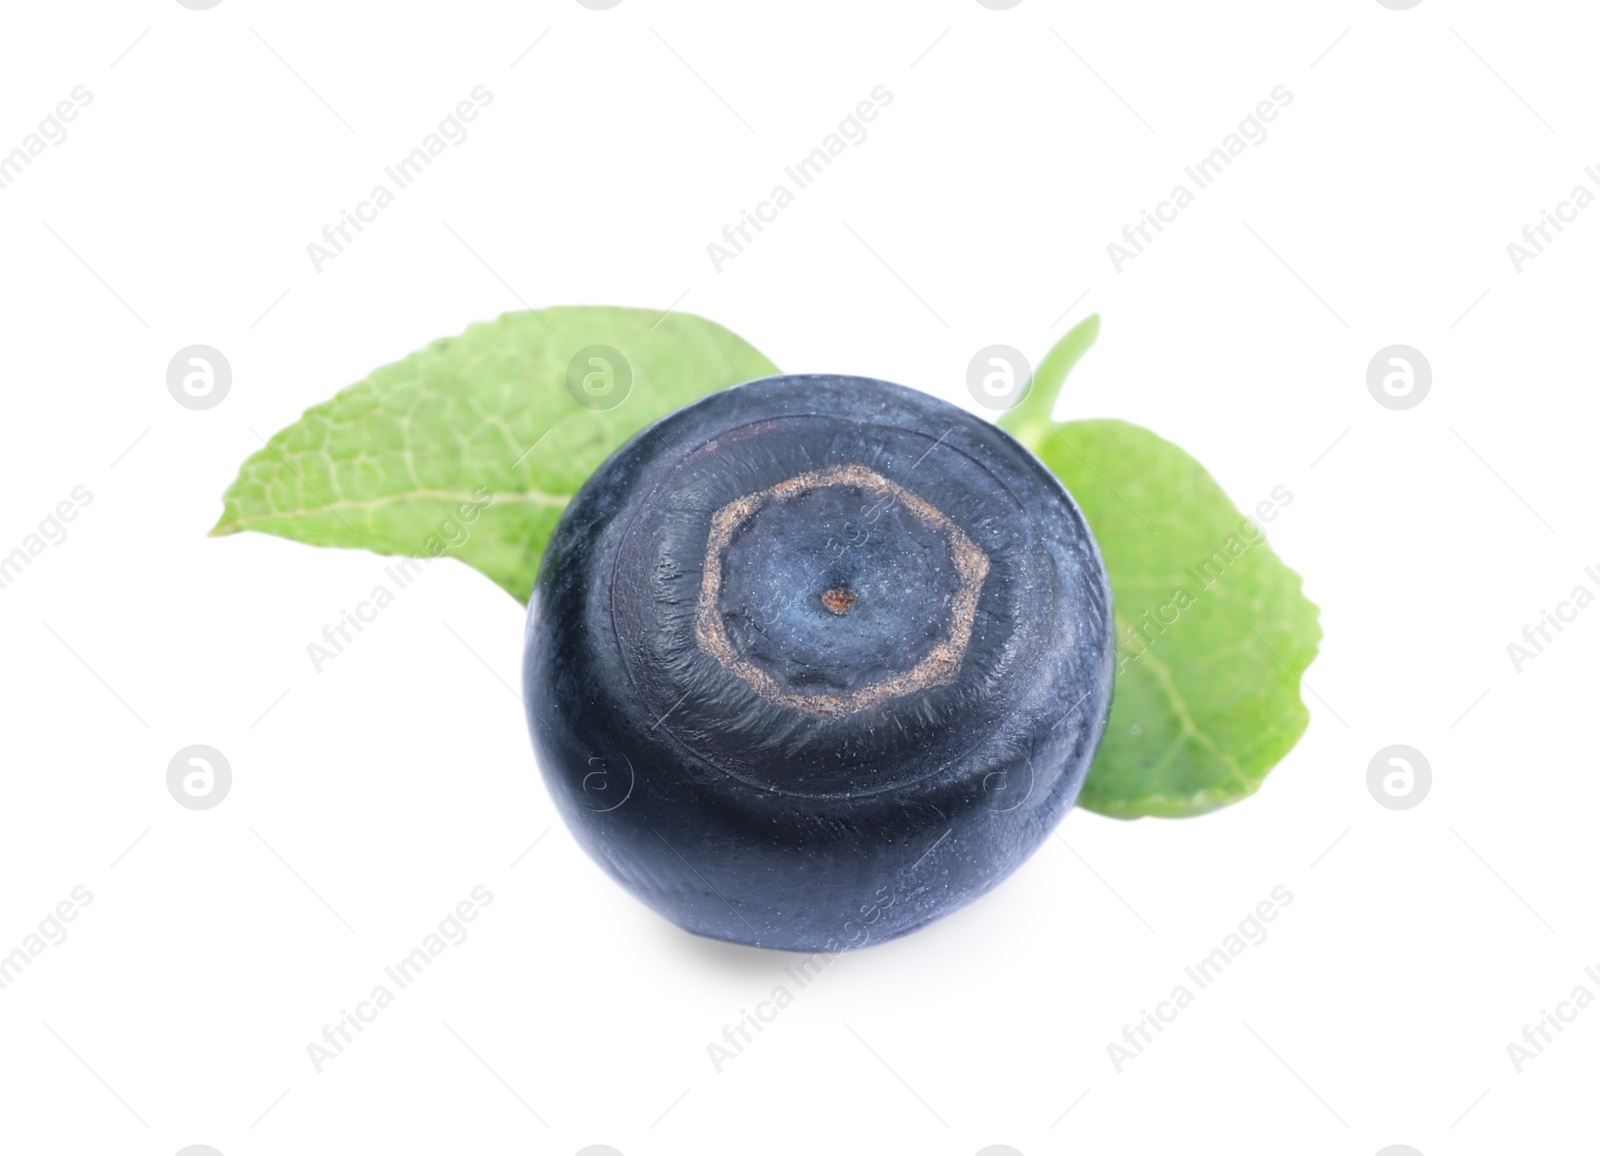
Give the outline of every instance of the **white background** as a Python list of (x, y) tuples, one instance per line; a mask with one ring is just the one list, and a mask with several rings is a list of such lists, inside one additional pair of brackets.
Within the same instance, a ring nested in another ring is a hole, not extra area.
[[(911, 5), (623, 2), (607, 12), (563, 0), (426, 4), (125, 1), (8, 6), (0, 36), (0, 150), (9, 150), (79, 84), (94, 101), (0, 196), (0, 330), (4, 337), (0, 554), (18, 545), (78, 485), (94, 500), (0, 597), (5, 679), (0, 950), (11, 950), (80, 884), (94, 900), (0, 998), (0, 1151), (169, 1153), (572, 1152), (602, 1142), (624, 1153), (1075, 1151), (1369, 1154), (1402, 1142), (1427, 1155), (1591, 1151), (1600, 1010), (1588, 1009), (1518, 1075), (1505, 1047), (1600, 965), (1595, 901), (1593, 688), (1600, 610), (1590, 609), (1518, 674), (1505, 648), (1600, 563), (1592, 515), (1597, 208), (1517, 273), (1505, 248), (1599, 164), (1593, 13), (1584, 4), (1326, 3)], [(1123, 823), (1080, 812), (1015, 877), (985, 900), (914, 936), (839, 959), (720, 1074), (705, 1047), (783, 979), (789, 957), (687, 937), (632, 900), (577, 851), (537, 777), (516, 695), (523, 611), (483, 577), (454, 563), (433, 568), (318, 675), (305, 647), (381, 578), (384, 560), (256, 535), (206, 539), (239, 462), (308, 406), (428, 341), (507, 310), (567, 302), (676, 307), (725, 322), (785, 368), (882, 375), (964, 403), (968, 358), (999, 341), (1038, 355), (1090, 310), (1105, 326), (1059, 412), (1142, 422), (1196, 454), (1245, 510), (1283, 484), (1295, 496), (1269, 533), (1321, 609), (1327, 640), (1308, 674), (1309, 732), (1254, 799), (1203, 819)], [(318, 1075), (305, 1048), (480, 883), (495, 895), (469, 934)], [(305, 248), (479, 84), (494, 96), (470, 132), (320, 274)], [(894, 96), (870, 132), (721, 273), (705, 248), (880, 84)], [(1119, 1075), (1106, 1048), (1280, 884), (1295, 896), (1269, 931)], [(1119, 274), (1105, 249), (1280, 84), (1294, 95), (1269, 132)], [(233, 364), (233, 392), (205, 413), (180, 408), (164, 385), (168, 359), (193, 342), (217, 346)], [(235, 782), (215, 810), (186, 811), (166, 793), (167, 760), (195, 742), (226, 753)], [(1367, 361), (1396, 341), (1424, 351), (1435, 379), (1422, 405), (1395, 413), (1367, 393)], [(1424, 751), (1435, 779), (1421, 806), (1391, 812), (1367, 793), (1367, 762), (1391, 742)]]

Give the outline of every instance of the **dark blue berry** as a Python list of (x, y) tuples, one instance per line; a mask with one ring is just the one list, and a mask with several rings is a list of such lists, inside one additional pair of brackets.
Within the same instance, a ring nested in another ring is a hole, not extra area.
[(529, 610), (524, 677), (533, 740), (549, 789), (579, 842), (615, 879), (660, 913), (700, 935), (789, 950), (831, 951), (903, 935), (969, 902), (1005, 878), (1045, 839), (1077, 797), (1109, 712), (1114, 655), (1110, 590), (1094, 539), (1066, 489), (1030, 452), (997, 427), (921, 392), (869, 379), (805, 374), (765, 379), (709, 396), (646, 429), (602, 466), (576, 495), (547, 547)]

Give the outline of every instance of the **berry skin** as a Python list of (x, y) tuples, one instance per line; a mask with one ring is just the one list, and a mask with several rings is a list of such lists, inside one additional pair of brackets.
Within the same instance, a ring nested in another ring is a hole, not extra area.
[(694, 933), (747, 944), (810, 952), (860, 947), (908, 933), (979, 897), (1016, 869), (1051, 832), (1077, 798), (1109, 713), (1114, 657), (1110, 590), (1097, 546), (1074, 501), (1054, 475), (1004, 431), (938, 399), (888, 382), (823, 374), (766, 378), (714, 394), (655, 423), (614, 454), (574, 496), (545, 552), (527, 617), (524, 686), (534, 747), (548, 787), (578, 842), (613, 878), (656, 911)]

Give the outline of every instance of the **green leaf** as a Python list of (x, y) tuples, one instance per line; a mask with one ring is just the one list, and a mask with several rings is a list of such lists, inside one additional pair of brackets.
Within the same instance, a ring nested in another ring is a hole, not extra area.
[(1056, 424), (1051, 417), (1059, 392), (1071, 370), (1094, 343), (1099, 333), (1099, 318), (1097, 314), (1085, 319), (1066, 334), (1046, 356), (1034, 373), (1027, 389), (1019, 403), (1002, 415), (998, 423), (1024, 444), (1033, 447), (1046, 441), (1054, 431)]
[[(1077, 499), (1099, 542), (1113, 587), (1119, 663), (1107, 731), (1079, 801), (1087, 809), (1118, 818), (1198, 815), (1247, 798), (1297, 742), (1309, 720), (1300, 692), (1300, 677), (1315, 656), (1321, 636), (1317, 608), (1301, 592), (1301, 578), (1277, 557), (1254, 522), (1240, 512), (1201, 464), (1178, 447), (1141, 427), (1114, 420), (1039, 423), (1037, 411), (1008, 421)], [(1074, 362), (1086, 347), (1082, 325), (1063, 341)], [(1294, 500), (1283, 487), (1263, 499), (1279, 509)], [(1047, 416), (1059, 378), (1042, 404)]]
[[(711, 392), (777, 372), (770, 361), (731, 331), (693, 315), (607, 307), (559, 307), (504, 315), (389, 364), (305, 414), (246, 461), (224, 496), (224, 510), (213, 536), (254, 529), (314, 545), (364, 548), (382, 554), (458, 557), (526, 603), (545, 543), (574, 492), (611, 453), (645, 425)], [(631, 375), (631, 387), (613, 408), (588, 408), (611, 400), (584, 392), (582, 378), (593, 372), (591, 393)], [(625, 358), (626, 369), (607, 377), (606, 362), (576, 356), (594, 346), (609, 346)], [(576, 357), (575, 390), (569, 390), (569, 365)]]

